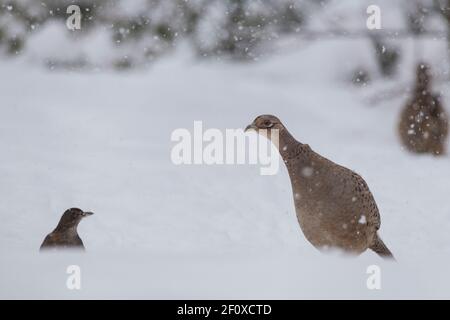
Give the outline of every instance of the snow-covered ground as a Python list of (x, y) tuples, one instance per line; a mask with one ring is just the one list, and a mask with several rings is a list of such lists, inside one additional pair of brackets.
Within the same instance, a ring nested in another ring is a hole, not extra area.
[[(450, 158), (412, 155), (402, 150), (396, 135), (396, 120), (407, 95), (385, 100), (376, 106), (368, 105), (367, 98), (387, 88), (405, 85), (405, 81), (379, 82), (367, 88), (357, 88), (342, 82), (338, 71), (365, 57), (363, 48), (352, 48), (350, 43), (331, 43), (309, 46), (253, 64), (233, 64), (197, 61), (183, 50), (162, 60), (149, 69), (130, 73), (90, 72), (85, 73), (51, 72), (30, 66), (21, 60), (1, 61), (0, 66), (0, 195), (0, 298), (289, 298), (450, 298), (450, 209), (449, 194)], [(385, 262), (371, 252), (352, 258), (318, 252), (304, 239), (296, 220), (288, 175), (284, 166), (275, 176), (260, 176), (258, 166), (242, 165), (204, 166), (175, 166), (170, 159), (172, 130), (179, 128), (192, 129), (194, 120), (202, 120), (205, 128), (244, 128), (258, 114), (272, 113), (281, 118), (295, 137), (323, 155), (360, 173), (367, 181), (378, 203), (382, 218), (381, 236), (397, 257), (398, 263)], [(45, 235), (54, 228), (64, 210), (74, 206), (94, 211), (95, 215), (80, 223), (79, 232), (87, 248), (86, 254), (39, 254), (38, 249)], [(66, 288), (66, 267), (75, 264), (82, 269), (82, 291), (71, 291)], [(366, 268), (373, 264), (381, 266), (382, 290), (368, 290)], [(442, 87), (447, 109), (450, 105), (450, 91)]]

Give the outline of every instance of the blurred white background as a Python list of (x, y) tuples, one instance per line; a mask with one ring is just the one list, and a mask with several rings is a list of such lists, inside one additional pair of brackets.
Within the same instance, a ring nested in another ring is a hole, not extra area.
[[(442, 95), (444, 107), (449, 107), (449, 20), (445, 19), (450, 3), (435, 1), (323, 1), (301, 0), (253, 1), (237, 0), (62, 1), (0, 0), (0, 197), (0, 298), (365, 298), (450, 298), (448, 270), (450, 266), (450, 204), (448, 200), (450, 158), (413, 155), (402, 149), (396, 130), (400, 110), (410, 96), (418, 61), (430, 63), (434, 78), (433, 89)], [(386, 263), (370, 251), (357, 258), (342, 257), (339, 253), (325, 255), (315, 250), (304, 238), (296, 219), (288, 175), (284, 166), (276, 176), (260, 176), (257, 166), (175, 166), (170, 159), (172, 131), (178, 128), (192, 129), (194, 120), (201, 120), (206, 128), (243, 128), (259, 114), (276, 114), (299, 141), (307, 143), (317, 152), (361, 174), (369, 184), (382, 214), (381, 236), (397, 258), (398, 264)], [(70, 254), (38, 255), (38, 249), (45, 235), (53, 230), (65, 209), (74, 207), (95, 211), (95, 215), (80, 224), (79, 232), (88, 251), (85, 255)], [(81, 265), (83, 289), (77, 292), (66, 289), (66, 267), (71, 264)], [(72, 3), (79, 4), (83, 11), (82, 30), (68, 31), (65, 10)], [(374, 292), (366, 288), (366, 268), (373, 263), (382, 267), (382, 289)], [(366, 8), (372, 3), (381, 7), (382, 29), (371, 32), (366, 28)]]

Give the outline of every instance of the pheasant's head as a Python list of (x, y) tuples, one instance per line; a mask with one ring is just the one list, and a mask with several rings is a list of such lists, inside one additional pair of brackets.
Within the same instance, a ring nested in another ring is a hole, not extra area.
[(431, 83), (431, 70), (429, 65), (425, 63), (419, 63), (417, 66), (416, 72), (416, 76), (417, 86), (421, 88), (428, 88)]
[(260, 115), (249, 125), (246, 127), (245, 131), (254, 130), (258, 133), (263, 135), (270, 139), (274, 131), (278, 132), (284, 129), (284, 127), (280, 120), (276, 117), (272, 115)]

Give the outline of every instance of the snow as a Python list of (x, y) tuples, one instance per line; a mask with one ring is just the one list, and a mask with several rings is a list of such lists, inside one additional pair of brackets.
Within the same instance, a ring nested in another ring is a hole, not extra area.
[[(448, 270), (450, 266), (450, 203), (448, 197), (449, 157), (414, 156), (403, 150), (396, 135), (396, 120), (407, 95), (385, 100), (375, 106), (367, 104), (367, 96), (392, 84), (378, 82), (364, 89), (342, 82), (345, 66), (341, 58), (358, 47), (363, 51), (367, 44), (329, 41), (249, 64), (198, 62), (183, 48), (144, 71), (128, 72), (52, 72), (31, 66), (26, 58), (1, 62), (0, 148), (3, 152), (0, 164), (1, 221), (0, 228), (0, 298), (163, 298), (172, 299), (221, 298), (286, 299), (299, 298), (359, 298), (363, 299), (420, 298), (450, 298)], [(382, 216), (381, 237), (397, 257), (398, 263), (384, 261), (370, 251), (358, 257), (345, 257), (336, 252), (322, 253), (315, 250), (301, 234), (295, 214), (290, 182), (282, 161), (277, 176), (261, 176), (256, 165), (175, 166), (170, 160), (172, 131), (179, 128), (192, 128), (195, 120), (202, 120), (205, 128), (231, 129), (244, 128), (259, 114), (276, 114), (296, 138), (323, 155), (358, 172), (365, 178), (377, 201)], [(38, 249), (43, 239), (56, 225), (64, 210), (76, 206), (96, 213), (80, 224), (79, 232), (87, 248), (87, 253), (38, 254)], [(66, 289), (67, 267), (76, 264), (82, 269), (82, 291), (73, 291)], [(367, 267), (380, 265), (382, 274), (382, 290), (367, 290)], [(437, 84), (444, 94), (444, 106), (450, 107), (449, 89)], [(408, 83), (403, 73), (398, 82)]]
[(306, 178), (309, 178), (313, 176), (314, 172), (313, 168), (309, 167), (306, 167), (301, 170), (301, 172), (302, 176)]
[(365, 216), (364, 214), (362, 215), (361, 216), (358, 222), (358, 223), (362, 224), (366, 224), (367, 221)]
[(111, 51), (114, 49), (111, 40), (111, 34), (105, 29), (100, 29), (80, 38), (77, 33), (71, 31), (66, 28), (62, 28), (60, 22), (49, 22), (38, 31), (29, 41), (27, 45), (26, 57), (30, 62), (49, 61), (54, 61), (58, 62), (67, 61), (82, 61), (86, 60), (95, 65), (101, 65), (108, 62), (111, 63)]

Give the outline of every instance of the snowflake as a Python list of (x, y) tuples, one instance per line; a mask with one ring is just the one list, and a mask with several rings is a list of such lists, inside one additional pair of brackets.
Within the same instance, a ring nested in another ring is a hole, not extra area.
[(365, 215), (361, 215), (360, 219), (359, 219), (358, 223), (362, 224), (366, 224), (367, 220), (366, 222), (366, 218)]

